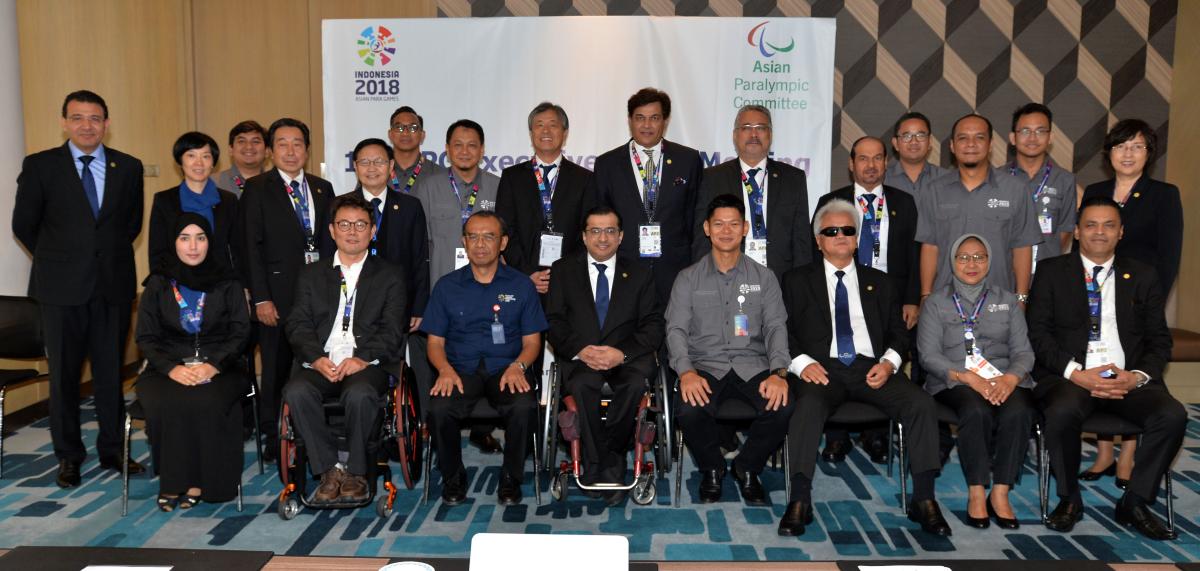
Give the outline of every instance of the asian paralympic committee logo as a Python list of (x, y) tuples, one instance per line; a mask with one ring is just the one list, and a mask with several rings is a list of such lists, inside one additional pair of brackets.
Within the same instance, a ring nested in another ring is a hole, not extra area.
[(789, 38), (789, 43), (785, 46), (778, 46), (770, 43), (765, 40), (766, 26), (770, 21), (764, 21), (751, 29), (747, 37), (747, 41), (750, 46), (758, 48), (761, 54), (765, 57), (772, 57), (777, 53), (784, 53), (792, 51), (795, 46), (794, 38)]
[(391, 46), (397, 41), (391, 31), (382, 26), (366, 27), (361, 33), (357, 41), (358, 48), (357, 52), (360, 58), (368, 65), (374, 66), (378, 60), (380, 66), (389, 64), (397, 49)]

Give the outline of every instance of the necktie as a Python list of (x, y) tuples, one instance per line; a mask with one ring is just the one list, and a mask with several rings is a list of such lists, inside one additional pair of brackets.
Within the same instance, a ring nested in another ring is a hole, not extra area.
[(646, 187), (644, 190), (645, 200), (649, 210), (653, 210), (653, 198), (651, 186), (655, 176), (656, 170), (656, 166), (653, 155), (654, 149), (645, 149), (644, 151), (647, 157), (646, 170)]
[(859, 264), (872, 267), (874, 242), (873, 222), (875, 221), (875, 214), (873, 206), (875, 195), (871, 193), (867, 193), (862, 196), (866, 201), (866, 209), (863, 215), (858, 248), (858, 260)]
[(838, 280), (835, 290), (835, 328), (838, 356), (838, 360), (848, 366), (854, 362), (856, 353), (853, 340), (853, 331), (851, 326), (848, 297), (848, 291), (843, 282), (844, 272), (840, 270), (835, 272)]
[(83, 164), (81, 176), (81, 181), (87, 198), (91, 207), (94, 217), (98, 218), (98, 214), (100, 207), (99, 197), (94, 177), (90, 169), (90, 163), (96, 158), (93, 156), (83, 155), (78, 158)]
[[(1104, 267), (1098, 265), (1093, 267), (1093, 287), (1095, 291), (1095, 323), (1099, 326), (1102, 318), (1102, 301), (1101, 284), (1099, 280), (1103, 271)], [(1096, 332), (1096, 339), (1099, 339), (1099, 328), (1098, 326)]]
[(543, 178), (545, 186), (549, 189), (553, 188), (551, 181), (550, 172), (557, 166), (554, 164), (549, 164), (547, 165), (539, 165), (543, 172)]
[(749, 196), (750, 210), (749, 214), (751, 218), (752, 226), (752, 237), (757, 238), (765, 238), (763, 210), (762, 205), (763, 201), (761, 189), (756, 179), (757, 175), (761, 169), (757, 168), (752, 168), (746, 171), (746, 175), (751, 189)]
[(596, 310), (600, 327), (603, 327), (609, 305), (610, 298), (609, 291), (609, 282), (605, 273), (606, 267), (603, 263), (593, 263), (599, 272), (596, 284), (595, 300)]
[(306, 197), (301, 192), (301, 186), (299, 182), (294, 180), (289, 183), (294, 196), (298, 197), (298, 203), (294, 202), (296, 215), (303, 227), (305, 225), (305, 221), (308, 208)]
[(383, 215), (382, 206), (382, 200), (379, 198), (372, 198), (370, 201), (371, 206), (373, 207), (376, 213), (376, 225), (378, 226), (381, 219)]

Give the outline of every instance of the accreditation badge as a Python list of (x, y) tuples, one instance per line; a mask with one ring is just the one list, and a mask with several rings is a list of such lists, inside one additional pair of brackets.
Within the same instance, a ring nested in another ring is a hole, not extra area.
[(466, 249), (462, 247), (455, 248), (454, 269), (457, 270), (469, 265), (469, 260), (467, 254)]
[[(1105, 365), (1112, 362), (1109, 355), (1109, 350), (1106, 343), (1100, 339), (1093, 341), (1089, 341), (1086, 352), (1084, 368), (1089, 369)], [(1102, 376), (1108, 377), (1111, 376), (1110, 372), (1106, 372)]]
[(767, 265), (767, 240), (764, 238), (747, 238), (745, 250), (746, 255), (759, 264), (765, 266)]
[(662, 249), (661, 226), (657, 224), (639, 225), (639, 253), (640, 257), (649, 257), (654, 258), (661, 257), (662, 253)]
[(1003, 374), (985, 358), (980, 353), (976, 352), (966, 357), (965, 362), (965, 368), (976, 374), (986, 380), (991, 380), (999, 377)]
[(558, 233), (545, 232), (541, 234), (539, 245), (538, 265), (545, 267), (552, 266), (554, 262), (561, 258), (563, 243), (563, 235)]
[(318, 262), (320, 260), (320, 256), (319, 252), (315, 251), (305, 251), (304, 254), (304, 262), (306, 265)]

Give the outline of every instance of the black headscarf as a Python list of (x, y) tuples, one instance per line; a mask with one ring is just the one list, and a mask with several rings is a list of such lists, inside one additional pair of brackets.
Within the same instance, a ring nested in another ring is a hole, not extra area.
[[(223, 282), (237, 279), (231, 268), (220, 260), (221, 253), (210, 250), (200, 265), (192, 266), (184, 263), (179, 257), (176, 250), (172, 248), (172, 254), (161, 269), (160, 274), (192, 290), (206, 292), (210, 291), (217, 285)], [(178, 217), (171, 237), (176, 238), (188, 225), (197, 225), (211, 241), (212, 229), (206, 218), (196, 213), (186, 212)]]

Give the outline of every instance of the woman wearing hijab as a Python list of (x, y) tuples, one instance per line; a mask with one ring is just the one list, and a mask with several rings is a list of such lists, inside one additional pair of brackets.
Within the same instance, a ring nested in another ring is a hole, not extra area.
[(175, 238), (172, 258), (148, 278), (139, 304), (136, 339), (148, 363), (137, 382), (136, 392), (145, 409), (153, 464), (160, 478), (159, 508), (163, 511), (191, 508), (201, 501), (222, 502), (235, 498), (242, 471), (242, 408), (237, 404), (247, 391), (248, 383), (241, 356), (249, 331), (248, 313), (242, 288), (230, 268), (209, 256), (209, 221), (194, 212), (177, 216), (173, 230)]
[(238, 219), (238, 200), (233, 193), (219, 189), (210, 177), (219, 159), (219, 149), (216, 142), (208, 135), (198, 132), (189, 132), (180, 136), (174, 144), (173, 155), (182, 172), (184, 180), (181, 184), (156, 193), (153, 198), (150, 220), (150, 232), (148, 246), (150, 268), (153, 272), (173, 262), (175, 236), (172, 232), (179, 216), (187, 212), (199, 214), (207, 220), (211, 230), (208, 234), (210, 258), (236, 269), (234, 254), (237, 250), (234, 229)]
[[(926, 299), (919, 324), (918, 343), (921, 364), (928, 375), (924, 388), (940, 402), (955, 410), (958, 417), (958, 450), (968, 489), (967, 524), (977, 528), (988, 528), (991, 515), (1004, 530), (1020, 527), (1007, 497), (1022, 465), (1036, 412), (1031, 390), (1034, 382), (1028, 377), (1036, 359), (1027, 336), (1027, 325), (1014, 294), (988, 282), (990, 245), (979, 235), (970, 234), (960, 237), (950, 250), (953, 279), (950, 285)], [(990, 495), (985, 490), (993, 483)]]

